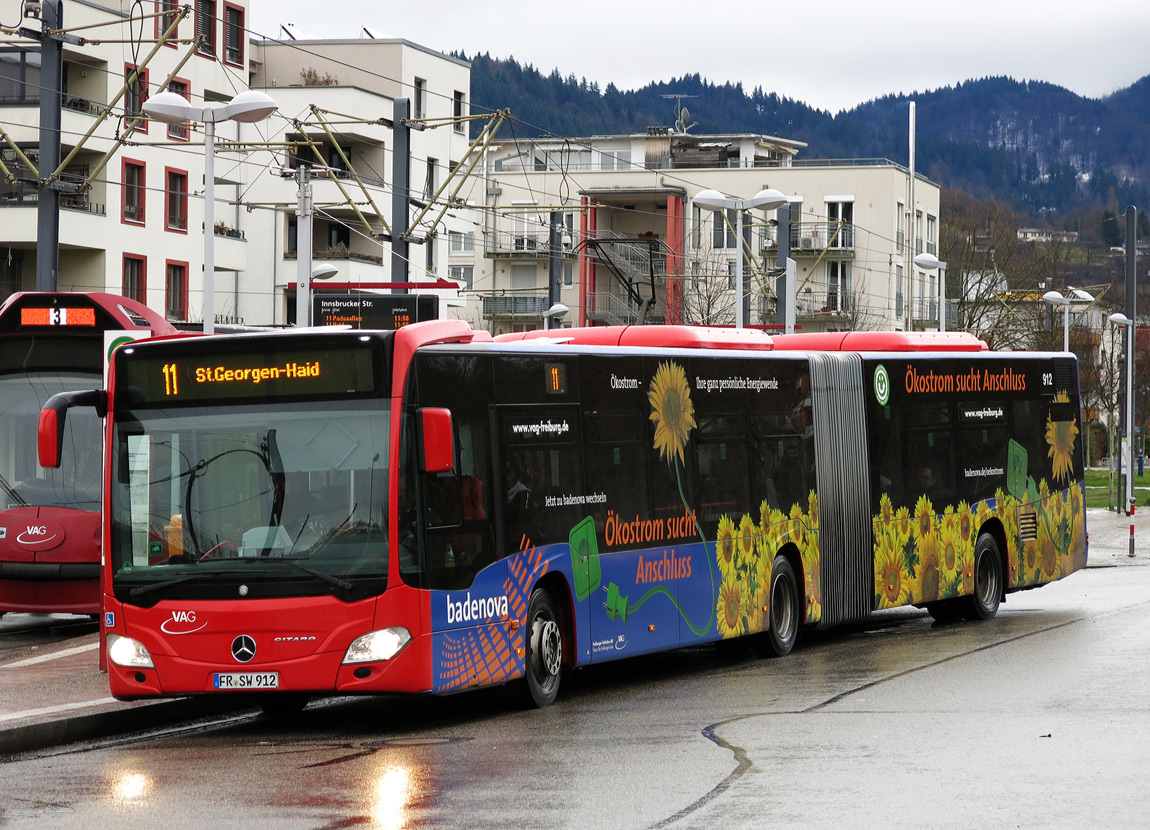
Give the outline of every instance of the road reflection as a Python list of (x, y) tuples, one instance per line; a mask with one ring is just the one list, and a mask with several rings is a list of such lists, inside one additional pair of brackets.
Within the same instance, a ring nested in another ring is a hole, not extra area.
[(401, 830), (407, 826), (412, 795), (411, 773), (408, 767), (389, 763), (386, 767), (376, 772), (374, 791), (374, 799), (369, 812), (376, 826), (388, 830)]
[(151, 793), (154, 783), (152, 778), (145, 773), (137, 772), (125, 772), (120, 774), (113, 780), (111, 790), (111, 797), (117, 804), (129, 804), (139, 802)]

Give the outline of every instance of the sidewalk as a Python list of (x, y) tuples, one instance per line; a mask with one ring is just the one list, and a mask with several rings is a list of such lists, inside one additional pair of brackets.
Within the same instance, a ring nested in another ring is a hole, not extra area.
[(209, 697), (151, 701), (121, 702), (110, 697), (106, 674), (98, 670), (98, 634), (92, 634), (42, 649), (40, 654), (0, 665), (0, 755), (26, 751), (173, 724), (235, 709), (235, 703)]
[[(45, 649), (42, 653), (0, 665), (0, 755), (32, 750), (170, 725), (238, 709), (235, 699), (203, 697), (168, 700), (119, 702), (109, 696), (106, 674), (97, 669), (98, 634), (94, 633)], [(1088, 567), (1150, 566), (1150, 507), (1137, 511), (1134, 518), (1136, 557), (1129, 557), (1130, 517), (1100, 509), (1088, 509), (1086, 518), (1090, 544)]]

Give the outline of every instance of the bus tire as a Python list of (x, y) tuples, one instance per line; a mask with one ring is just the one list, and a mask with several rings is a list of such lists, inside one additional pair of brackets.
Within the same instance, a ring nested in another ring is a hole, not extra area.
[(306, 706), (310, 698), (308, 694), (287, 692), (274, 694), (260, 695), (257, 700), (263, 716), (269, 717), (294, 714), (301, 712)]
[(559, 621), (552, 598), (546, 589), (539, 588), (532, 592), (529, 602), (525, 635), (525, 654), (524, 677), (522, 683), (522, 700), (528, 706), (543, 708), (554, 702), (558, 693), (562, 676), (563, 654), (563, 639)]
[(962, 616), (969, 620), (990, 620), (997, 614), (1003, 592), (1002, 581), (1002, 558), (996, 541), (990, 533), (983, 533), (978, 537), (974, 555), (974, 593), (962, 599)]
[(800, 605), (797, 578), (790, 562), (784, 555), (776, 555), (772, 566), (768, 599), (768, 628), (752, 638), (752, 648), (760, 657), (783, 657), (791, 652), (796, 642), (800, 623)]

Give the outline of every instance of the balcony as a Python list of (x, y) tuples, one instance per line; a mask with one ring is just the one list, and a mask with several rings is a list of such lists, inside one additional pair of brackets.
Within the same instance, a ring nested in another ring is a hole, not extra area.
[[(323, 249), (319, 248), (313, 249), (313, 260), (346, 260), (379, 265), (383, 265), (383, 256), (368, 254), (350, 250), (342, 247)], [(284, 259), (289, 260), (297, 260), (297, 251), (291, 250), (284, 253)]]
[(487, 319), (501, 317), (541, 317), (550, 307), (549, 297), (545, 295), (516, 295), (494, 296), (483, 296), (483, 316)]
[[(853, 223), (829, 222), (804, 222), (790, 224), (790, 245), (791, 255), (816, 255), (827, 252), (837, 255), (854, 255), (854, 227)], [(773, 228), (763, 235), (762, 244), (764, 251), (777, 251), (776, 229)]]
[[(505, 257), (516, 258), (550, 258), (551, 252), (548, 232), (497, 232), (489, 231), (484, 234), (484, 252), (486, 257), (493, 258)], [(569, 239), (563, 243), (563, 256), (571, 257), (571, 245)]]

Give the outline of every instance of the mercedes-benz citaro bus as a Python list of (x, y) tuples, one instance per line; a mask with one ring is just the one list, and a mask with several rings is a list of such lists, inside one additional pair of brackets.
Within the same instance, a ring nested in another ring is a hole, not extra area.
[(0, 307), (0, 616), (10, 612), (98, 614), (100, 610), (100, 478), (103, 460), (100, 419), (93, 409), (78, 412), (61, 441), (67, 463), (57, 471), (38, 466), (35, 454), (36, 423), (42, 405), (56, 392), (94, 388), (103, 385), (105, 333), (121, 331), (127, 336), (175, 333), (169, 322), (146, 306), (121, 296), (102, 293), (25, 292), (13, 294)]
[(815, 338), (676, 326), (604, 327), (490, 337), (458, 321), (429, 321), (393, 331), (313, 331), (145, 342), (115, 352), (110, 391), (56, 396), (41, 414), (40, 453), (53, 466), (68, 407), (84, 404), (107, 409), (105, 621), (111, 690), (120, 699), (199, 694), (249, 694), (270, 710), (291, 710), (315, 694), (449, 691), (516, 682), (527, 704), (550, 705), (568, 669), (650, 652), (743, 637), (761, 654), (786, 655), (804, 627), (822, 628), (863, 619), (879, 608), (914, 605), (940, 618), (988, 619), (1008, 594), (1059, 579), (1085, 566), (1086, 550), (1077, 371), (1071, 354), (993, 353), (969, 334), (858, 333)]

